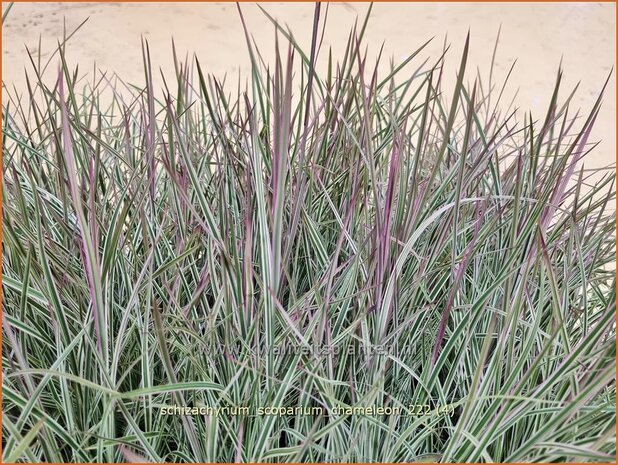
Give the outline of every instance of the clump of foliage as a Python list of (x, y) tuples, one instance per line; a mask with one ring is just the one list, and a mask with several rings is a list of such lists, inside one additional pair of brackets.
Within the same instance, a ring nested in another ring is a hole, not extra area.
[[(560, 99), (561, 70), (546, 114), (541, 118), (504, 109), (504, 83), (468, 79), (466, 38), (453, 93), (442, 93), (444, 57), (415, 65), (420, 49), (385, 75), (367, 61), (362, 40), (368, 17), (353, 30), (339, 62), (329, 54), (326, 75), (316, 73), (323, 14), (317, 5), (311, 48), (306, 54), (288, 31), (272, 21), (285, 45), (268, 68), (246, 33), (253, 71), (246, 86), (229, 93), (222, 82), (204, 72), (197, 60), (175, 60), (175, 80), (155, 90), (149, 47), (143, 44), (145, 85), (137, 88), (99, 73), (89, 86), (68, 65), (61, 44), (59, 76), (51, 87), (43, 82), (40, 60), (26, 76), (29, 93), (22, 98), (9, 91), (3, 107), (2, 322), (4, 461), (337, 462), (615, 460), (615, 376), (614, 172), (585, 170), (582, 161), (594, 147), (588, 138), (601, 104), (601, 97), (584, 117), (571, 111), (568, 98)], [(321, 414), (249, 415), (163, 415), (162, 406), (199, 407), (316, 407)], [(421, 407), (400, 415), (337, 414), (335, 407)], [(279, 346), (308, 349), (280, 353)]]

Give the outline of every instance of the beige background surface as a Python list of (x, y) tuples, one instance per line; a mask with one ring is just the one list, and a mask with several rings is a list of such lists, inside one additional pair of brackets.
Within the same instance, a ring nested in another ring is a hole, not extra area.
[[(371, 55), (376, 53), (384, 41), (384, 55), (398, 63), (428, 39), (435, 37), (420, 57), (438, 57), (445, 41), (452, 44), (447, 56), (446, 80), (453, 81), (466, 33), (471, 30), (471, 46), (468, 79), (473, 79), (478, 65), (482, 77), (487, 78), (491, 56), (498, 29), (502, 28), (496, 63), (495, 78), (501, 83), (515, 58), (517, 62), (506, 94), (505, 103), (515, 94), (520, 117), (529, 109), (537, 119), (543, 118), (561, 58), (565, 72), (563, 98), (572, 85), (582, 81), (573, 104), (585, 111), (591, 108), (605, 79), (615, 64), (615, 3), (375, 3), (366, 34)], [(100, 69), (118, 73), (125, 81), (143, 84), (140, 37), (144, 36), (150, 43), (154, 65), (169, 73), (172, 69), (172, 36), (181, 55), (196, 53), (206, 71), (220, 77), (227, 73), (248, 73), (249, 61), (236, 4), (229, 3), (19, 3), (14, 5), (3, 28), (2, 77), (4, 84), (23, 90), (24, 67), (29, 66), (24, 46), (37, 53), (46, 60), (63, 34), (63, 26), (70, 32), (87, 17), (89, 22), (69, 41), (68, 54), (71, 65), (79, 64), (81, 70), (91, 70), (95, 61)], [(589, 167), (600, 167), (615, 163), (615, 81), (615, 73), (611, 78), (593, 138), (603, 142), (588, 162)], [(349, 31), (357, 17), (362, 17), (369, 5), (365, 3), (334, 3), (329, 6), (327, 26), (321, 56), (325, 59), (328, 46), (333, 46), (334, 57), (342, 51)], [(267, 3), (262, 6), (283, 23), (288, 24), (299, 42), (309, 48), (314, 5), (310, 3)], [(250, 30), (258, 44), (270, 51), (274, 46), (274, 27), (253, 3), (241, 5)], [(46, 78), (53, 82), (56, 66), (54, 61)]]

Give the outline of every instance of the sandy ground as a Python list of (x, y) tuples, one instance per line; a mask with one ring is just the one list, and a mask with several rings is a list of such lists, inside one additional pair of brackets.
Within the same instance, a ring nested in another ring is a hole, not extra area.
[[(496, 81), (502, 82), (515, 58), (517, 63), (510, 80), (507, 97), (516, 95), (515, 104), (524, 111), (530, 110), (537, 119), (543, 118), (560, 61), (565, 69), (565, 97), (569, 88), (582, 81), (573, 105), (585, 111), (591, 108), (605, 79), (615, 64), (615, 3), (376, 3), (366, 32), (371, 53), (375, 54), (384, 41), (384, 55), (398, 63), (428, 39), (435, 37), (420, 57), (439, 57), (445, 40), (453, 45), (448, 53), (447, 79), (453, 81), (466, 33), (471, 30), (470, 72), (467, 77), (472, 80), (478, 66), (482, 78), (487, 79), (493, 47), (499, 27), (501, 31), (495, 70)], [(24, 89), (24, 68), (29, 66), (25, 46), (46, 60), (63, 34), (63, 28), (70, 32), (88, 17), (87, 22), (68, 43), (68, 54), (71, 65), (79, 64), (81, 70), (93, 69), (94, 62), (102, 69), (117, 73), (126, 81), (143, 84), (140, 37), (148, 38), (155, 65), (170, 73), (172, 69), (171, 37), (182, 56), (195, 53), (206, 70), (219, 77), (249, 72), (249, 59), (236, 5), (230, 3), (16, 3), (10, 13), (2, 32), (2, 78), (5, 85)], [(615, 163), (616, 81), (612, 75), (593, 138), (603, 142), (588, 163), (589, 168), (605, 166)], [(342, 52), (349, 31), (357, 17), (362, 16), (368, 7), (368, 3), (332, 3), (328, 10), (328, 20), (321, 56), (326, 57), (327, 47), (332, 46), (334, 56)], [(314, 5), (310, 3), (266, 3), (263, 7), (292, 29), (297, 40), (309, 48)], [(249, 29), (258, 44), (270, 51), (274, 47), (274, 28), (255, 4), (242, 4)], [(54, 60), (46, 79), (53, 80), (57, 67)]]

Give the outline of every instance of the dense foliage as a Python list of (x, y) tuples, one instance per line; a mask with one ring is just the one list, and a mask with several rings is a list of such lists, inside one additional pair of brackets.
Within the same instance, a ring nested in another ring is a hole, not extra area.
[[(275, 64), (268, 68), (246, 34), (253, 70), (247, 85), (233, 90), (202, 70), (198, 61), (176, 61), (176, 79), (155, 90), (150, 50), (144, 43), (145, 86), (139, 88), (98, 73), (90, 85), (66, 63), (63, 44), (57, 56), (62, 65), (56, 82), (45, 85), (37, 58), (27, 74), (29, 94), (21, 97), (9, 91), (3, 104), (2, 331), (4, 461), (255, 461), (615, 461), (615, 244), (614, 173), (583, 169), (583, 160), (594, 147), (589, 136), (602, 98), (582, 117), (568, 107), (572, 94), (560, 98), (561, 70), (546, 114), (541, 117), (506, 109), (502, 96), (506, 83), (473, 81), (466, 69), (469, 42), (466, 38), (452, 94), (442, 93), (444, 57), (417, 64), (416, 53), (386, 74), (367, 60), (362, 39), (367, 20), (351, 32), (345, 53), (338, 62), (329, 55), (325, 75), (315, 72), (321, 24), (318, 6), (311, 48), (306, 54), (280, 25)], [(169, 406), (229, 408), (224, 414), (163, 414)], [(266, 406), (314, 408), (269, 415), (256, 410)], [(353, 407), (403, 409), (397, 414), (351, 411)], [(250, 407), (249, 414), (234, 415), (231, 407)]]

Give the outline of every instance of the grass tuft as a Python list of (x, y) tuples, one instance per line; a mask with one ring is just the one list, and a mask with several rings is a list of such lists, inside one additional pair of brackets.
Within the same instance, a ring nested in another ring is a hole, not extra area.
[[(174, 48), (175, 75), (157, 90), (148, 42), (143, 41), (144, 82), (137, 87), (99, 72), (91, 81), (67, 64), (66, 40), (59, 45), (60, 68), (56, 82), (45, 84), (40, 57), (32, 57), (25, 97), (5, 89), (2, 150), (3, 166), (2, 266), (3, 460), (67, 462), (427, 462), (615, 461), (615, 173), (584, 168), (596, 145), (589, 139), (604, 93), (584, 116), (572, 113), (570, 92), (562, 99), (562, 69), (544, 117), (513, 111), (501, 101), (506, 83), (474, 81), (466, 71), (470, 36), (464, 41), (452, 95), (442, 92), (445, 53), (434, 62), (416, 62), (421, 48), (383, 74), (383, 66), (368, 62), (363, 37), (369, 14), (351, 33), (344, 53), (337, 61), (329, 50), (325, 74), (317, 71), (325, 13), (317, 3), (308, 54), (270, 15), (278, 34), (273, 65), (268, 67), (245, 28), (253, 73), (234, 91), (193, 60), (180, 61)], [(210, 408), (206, 414), (172, 414), (168, 407)], [(260, 407), (287, 408), (281, 415), (262, 414)]]

